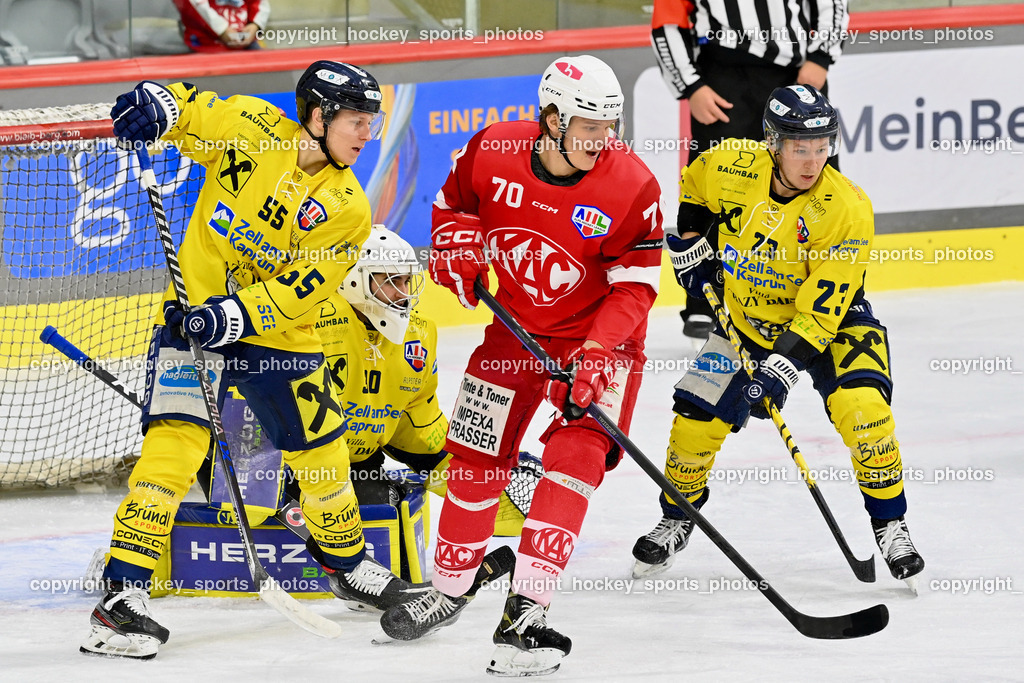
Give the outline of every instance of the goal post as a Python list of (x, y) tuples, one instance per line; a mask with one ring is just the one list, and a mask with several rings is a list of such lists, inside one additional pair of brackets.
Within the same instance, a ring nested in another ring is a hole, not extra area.
[[(65, 487), (92, 481), (113, 482), (124, 478), (138, 457), (141, 439), (138, 409), (40, 340), (41, 330), (50, 325), (141, 395), (144, 388), (145, 360), (154, 317), (167, 282), (163, 258), (147, 200), (140, 187), (135, 155), (115, 147), (108, 103), (44, 109), (0, 111), (0, 491), (29, 487)], [(154, 155), (154, 164), (175, 240), (180, 240), (203, 179), (203, 170), (169, 146)]]

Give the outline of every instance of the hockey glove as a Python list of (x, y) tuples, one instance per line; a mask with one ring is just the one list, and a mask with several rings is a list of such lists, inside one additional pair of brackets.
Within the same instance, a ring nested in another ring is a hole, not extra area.
[(171, 332), (173, 336), (185, 340), (182, 325), (186, 315), (176, 299), (165, 300), (163, 306), (164, 324)]
[(744, 399), (751, 405), (751, 416), (760, 419), (766, 419), (770, 416), (762, 401), (767, 397), (773, 402), (777, 409), (781, 410), (784, 405), (790, 389), (794, 386), (798, 379), (798, 369), (792, 361), (781, 354), (773, 353), (763, 362), (760, 367), (753, 375), (743, 390)]
[(666, 234), (666, 241), (677, 281), (685, 290), (689, 296), (700, 302), (705, 299), (702, 289), (705, 282), (710, 282), (717, 291), (722, 291), (724, 287), (724, 277), (721, 265), (707, 240), (700, 236), (683, 239), (671, 234)]
[[(579, 347), (566, 356), (567, 368), (571, 368), (573, 380), (571, 387), (562, 379), (552, 377), (545, 382), (544, 393), (550, 403), (565, 414), (570, 408), (568, 401), (582, 409), (586, 409), (592, 401), (598, 400), (604, 392), (614, 375), (617, 356), (612, 352), (601, 347), (593, 347), (586, 349)], [(569, 419), (575, 419), (566, 414)]]
[(180, 111), (172, 93), (161, 85), (150, 81), (142, 81), (130, 92), (118, 96), (111, 111), (114, 133), (119, 140), (132, 143), (136, 146), (154, 142), (175, 125), (179, 117)]
[(453, 213), (452, 220), (433, 230), (429, 267), (431, 279), (437, 284), (446, 287), (457, 296), (464, 307), (471, 310), (475, 309), (479, 302), (473, 291), (475, 280), (480, 277), (484, 288), (488, 287), (488, 267), (485, 254), (480, 218), (472, 214)]
[(212, 296), (205, 303), (186, 314), (183, 319), (183, 328), (186, 333), (197, 340), (202, 348), (211, 349), (235, 342), (245, 336), (254, 335), (255, 331), (244, 309), (235, 295), (230, 296)]

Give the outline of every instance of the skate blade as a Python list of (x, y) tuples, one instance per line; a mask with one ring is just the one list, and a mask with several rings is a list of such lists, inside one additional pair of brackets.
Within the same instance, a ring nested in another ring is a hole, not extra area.
[(154, 658), (158, 652), (160, 641), (155, 637), (143, 634), (121, 634), (107, 627), (93, 625), (89, 635), (80, 647), (80, 652), (91, 655), (148, 660)]
[(382, 614), (383, 611), (371, 605), (350, 599), (343, 599), (343, 603), (349, 610), (371, 614)]
[(502, 644), (497, 646), (486, 672), (494, 677), (521, 677), (547, 675), (557, 671), (564, 654), (560, 650), (553, 648), (539, 648), (532, 650), (521, 650), (511, 645)]
[(674, 557), (670, 557), (665, 563), (648, 564), (635, 559), (631, 572), (632, 578), (637, 579), (641, 579), (661, 574), (668, 570), (673, 565)]
[(919, 575), (920, 574), (905, 578), (904, 581), (915, 596), (919, 596), (919, 592), (918, 588), (919, 586), (918, 579)]

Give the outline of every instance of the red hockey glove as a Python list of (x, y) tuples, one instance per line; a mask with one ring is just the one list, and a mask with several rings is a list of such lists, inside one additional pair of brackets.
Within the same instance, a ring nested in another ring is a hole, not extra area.
[(579, 347), (566, 356), (567, 366), (572, 368), (573, 381), (571, 391), (567, 383), (559, 379), (551, 378), (545, 383), (544, 392), (547, 399), (558, 409), (565, 413), (569, 407), (567, 399), (571, 398), (572, 403), (580, 408), (586, 409), (591, 402), (599, 399), (606, 389), (614, 374), (617, 357), (612, 351), (599, 347), (593, 347), (586, 349)]
[(484, 286), (488, 287), (488, 267), (486, 258), (480, 220), (479, 216), (463, 213), (454, 213), (451, 220), (433, 230), (429, 266), (430, 278), (436, 283), (447, 288), (457, 295), (463, 306), (471, 310), (475, 308), (479, 302), (473, 291), (475, 280), (480, 277)]

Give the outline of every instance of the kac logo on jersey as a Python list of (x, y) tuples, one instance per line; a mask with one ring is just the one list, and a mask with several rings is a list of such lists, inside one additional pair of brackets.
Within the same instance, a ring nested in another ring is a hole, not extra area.
[(596, 207), (581, 205), (576, 205), (572, 213), (572, 221), (584, 239), (602, 236), (608, 233), (612, 220), (609, 216)]
[(428, 354), (427, 350), (419, 340), (405, 342), (404, 349), (404, 353), (405, 359), (413, 369), (414, 371), (419, 372), (425, 368)]
[(797, 222), (797, 238), (799, 243), (803, 244), (807, 242), (809, 237), (809, 232), (806, 224), (802, 216), (799, 216)]
[(323, 205), (319, 202), (309, 197), (302, 205), (299, 211), (298, 220), (300, 229), (306, 231), (310, 230), (318, 224), (327, 219), (327, 213)]
[(577, 288), (584, 278), (584, 267), (564, 247), (546, 236), (519, 226), (492, 230), (488, 236), (488, 247), (496, 267), (504, 269), (511, 277), (531, 298), (537, 306), (550, 306)]
[(223, 237), (227, 237), (229, 229), (234, 220), (235, 214), (233, 210), (221, 202), (218, 202), (217, 206), (208, 224), (213, 230)]

